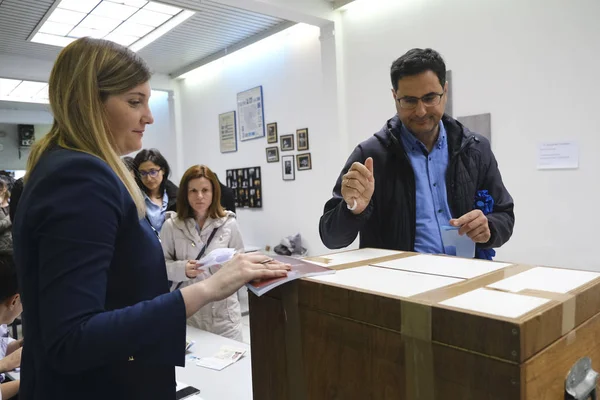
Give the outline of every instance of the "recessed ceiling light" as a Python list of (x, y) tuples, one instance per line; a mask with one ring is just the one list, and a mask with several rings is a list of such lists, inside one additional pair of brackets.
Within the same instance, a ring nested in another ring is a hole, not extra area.
[(100, 0), (62, 0), (59, 6), (59, 8), (75, 11), (86, 13), (91, 12), (100, 2)]
[(64, 36), (66, 35), (73, 29), (74, 25), (70, 24), (64, 24), (50, 21), (46, 21), (39, 30), (39, 32), (44, 33), (55, 35)]
[(9, 94), (16, 87), (23, 81), (19, 80), (9, 79), (4, 78), (0, 78), (0, 96), (5, 96)]
[(61, 0), (43, 24), (39, 25), (31, 36), (30, 41), (40, 43), (63, 47), (80, 37), (87, 36), (112, 40), (123, 45), (128, 46), (136, 52), (192, 16), (195, 12), (164, 4), (142, 0)]
[(58, 8), (53, 11), (53, 13), (49, 16), (48, 20), (54, 22), (77, 25), (87, 14), (79, 12)]

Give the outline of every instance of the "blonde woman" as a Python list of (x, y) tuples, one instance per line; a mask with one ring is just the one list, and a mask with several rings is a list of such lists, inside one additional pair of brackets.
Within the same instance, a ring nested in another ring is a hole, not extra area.
[(50, 132), (35, 145), (28, 160), (28, 171), (14, 226), (15, 255), (21, 288), (27, 337), (22, 356), (20, 399), (175, 399), (175, 365), (184, 365), (186, 319), (208, 303), (226, 298), (251, 279), (285, 275), (288, 266), (273, 262), (261, 264), (267, 256), (238, 256), (209, 279), (169, 293), (164, 259), (159, 240), (145, 218), (144, 197), (119, 157), (142, 148), (143, 129), (154, 121), (148, 105), (150, 72), (143, 60), (129, 49), (108, 41), (82, 38), (68, 45), (58, 56), (49, 79), (49, 95), (54, 121)]
[[(167, 277), (174, 282), (174, 287), (185, 287), (209, 278), (211, 271), (198, 272), (196, 260), (218, 248), (233, 248), (241, 252), (244, 248), (243, 242), (236, 220), (235, 214), (229, 211), (224, 211), (221, 205), (221, 191), (219, 182), (215, 174), (207, 166), (197, 165), (188, 169), (182, 177), (177, 198), (177, 215), (164, 223), (160, 236), (167, 267)], [(203, 307), (188, 319), (188, 324), (207, 331), (237, 340), (242, 341), (241, 307), (236, 293), (220, 301), (217, 301)]]

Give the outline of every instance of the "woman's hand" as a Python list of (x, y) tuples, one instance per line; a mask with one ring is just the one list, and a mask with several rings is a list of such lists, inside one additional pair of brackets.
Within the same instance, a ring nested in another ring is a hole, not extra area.
[(231, 261), (226, 263), (213, 275), (205, 281), (210, 295), (214, 301), (223, 299), (231, 295), (247, 283), (256, 280), (268, 279), (287, 276), (287, 272), (291, 269), (289, 264), (284, 264), (260, 253), (250, 253), (248, 254), (236, 254)]
[(234, 256), (232, 260), (226, 263), (215, 273), (207, 279), (185, 287), (181, 291), (184, 300), (186, 311), (186, 315), (188, 318), (195, 313), (202, 307), (214, 301), (221, 300), (226, 298), (238, 290), (245, 284), (252, 281), (272, 278), (285, 277), (291, 268), (289, 264), (284, 264), (264, 255), (260, 253), (251, 253), (247, 254), (238, 254)]
[(193, 279), (197, 277), (200, 271), (198, 271), (198, 265), (195, 260), (190, 260), (186, 263), (185, 270), (186, 275), (189, 279)]

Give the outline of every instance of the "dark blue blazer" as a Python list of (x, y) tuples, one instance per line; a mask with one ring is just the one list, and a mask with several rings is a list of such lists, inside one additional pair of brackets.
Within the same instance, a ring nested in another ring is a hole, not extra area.
[(179, 291), (169, 293), (164, 258), (159, 240), (145, 219), (139, 219), (135, 205), (123, 184), (105, 162), (91, 155), (56, 147), (43, 155), (26, 184), (18, 206), (18, 212), (14, 226), (14, 244), (23, 304), (26, 337), (22, 356), (20, 400), (53, 399), (175, 399), (175, 365), (184, 365), (186, 322), (184, 301)]

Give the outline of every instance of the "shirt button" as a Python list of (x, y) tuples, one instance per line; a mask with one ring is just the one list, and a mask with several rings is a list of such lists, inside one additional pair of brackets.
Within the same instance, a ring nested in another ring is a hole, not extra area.
[(429, 161), (433, 160), (431, 159), (433, 158), (429, 157)]
[(438, 213), (442, 213), (442, 209), (440, 209), (439, 208)]
[(437, 185), (437, 183), (433, 183), (433, 186), (436, 187)]

